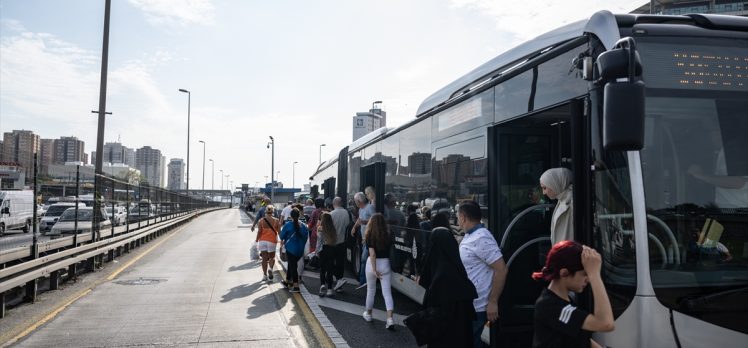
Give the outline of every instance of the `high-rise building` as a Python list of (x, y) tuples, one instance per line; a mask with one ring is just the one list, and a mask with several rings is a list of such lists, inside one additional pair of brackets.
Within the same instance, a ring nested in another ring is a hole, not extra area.
[(353, 118), (352, 129), (352, 140), (354, 141), (375, 130), (386, 126), (386, 111), (382, 110), (381, 101), (375, 101), (373, 104), (371, 109), (367, 112), (357, 112)]
[(55, 144), (55, 139), (40, 139), (40, 151), (38, 156), (40, 169), (39, 168), (39, 172), (46, 176), (49, 172), (49, 167), (53, 164)]
[(150, 146), (145, 146), (136, 150), (136, 169), (140, 170), (146, 181), (149, 185), (157, 187), (162, 187), (163, 177), (163, 157), (160, 150), (151, 148)]
[(34, 159), (34, 154), (39, 152), (40, 148), (40, 137), (31, 131), (25, 130), (15, 130), (3, 134), (3, 161), (17, 163), (24, 169), (26, 181), (30, 181), (33, 177)]
[(67, 162), (82, 162), (87, 163), (84, 160), (84, 142), (73, 136), (68, 137), (62, 137), (59, 139), (54, 140), (54, 146), (53, 163), (58, 164), (63, 164)]
[[(744, 0), (721, 0), (717, 1), (713, 0), (659, 0), (655, 2), (655, 10), (653, 13), (668, 15), (682, 15), (696, 13), (709, 13), (731, 15), (748, 16), (748, 3)], [(633, 11), (631, 13), (643, 14), (652, 13), (650, 9), (651, 3), (649, 1)]]
[(180, 158), (172, 158), (168, 165), (168, 184), (167, 188), (170, 190), (183, 190), (186, 188), (185, 175), (186, 168), (184, 160)]
[[(103, 160), (104, 163), (120, 163), (125, 164), (132, 167), (136, 167), (135, 154), (135, 150), (127, 147), (118, 142), (112, 142), (108, 143), (105, 143), (102, 151), (104, 155)], [(96, 152), (92, 150), (91, 157), (91, 163), (95, 163), (96, 159)]]

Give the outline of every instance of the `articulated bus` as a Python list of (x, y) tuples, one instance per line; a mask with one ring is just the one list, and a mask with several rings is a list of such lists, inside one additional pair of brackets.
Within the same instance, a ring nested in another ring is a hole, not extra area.
[[(352, 195), (368, 186), (375, 187), (377, 211), (381, 212), (384, 193), (392, 193), (401, 203), (445, 201), (452, 212), (464, 200), (475, 200), (482, 206), (484, 220), (500, 245), (509, 273), (500, 301), (500, 319), (493, 336), (493, 346), (529, 346), (532, 335), (534, 302), (545, 285), (531, 280), (530, 273), (541, 268), (550, 243), (549, 234), (553, 204), (537, 200), (538, 179), (547, 168), (566, 167), (574, 173), (573, 205), (575, 239), (598, 250), (603, 257), (603, 276), (616, 319), (615, 331), (594, 336), (598, 342), (615, 347), (748, 347), (748, 147), (748, 18), (712, 15), (661, 16), (657, 15), (615, 15), (603, 10), (589, 18), (545, 34), (509, 50), (434, 93), (421, 104), (414, 119), (401, 127), (374, 131), (341, 150), (338, 156), (322, 164), (312, 177), (313, 191), (325, 197), (342, 196), (352, 208)], [(424, 291), (415, 283), (413, 261), (422, 248), (407, 229), (392, 228), (395, 244), (392, 261), (394, 287), (419, 302)], [(359, 272), (360, 251), (351, 237), (347, 257), (353, 267)], [(591, 295), (583, 293), (580, 300), (591, 311)]]

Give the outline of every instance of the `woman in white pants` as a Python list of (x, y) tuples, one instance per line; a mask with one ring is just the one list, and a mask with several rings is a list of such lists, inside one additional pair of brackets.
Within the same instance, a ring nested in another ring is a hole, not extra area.
[(391, 290), (391, 271), (389, 259), (389, 255), (391, 244), (387, 225), (382, 214), (377, 213), (372, 216), (367, 225), (365, 233), (365, 242), (369, 252), (369, 256), (365, 271), (367, 280), (366, 310), (363, 314), (363, 318), (368, 322), (372, 321), (372, 312), (376, 290), (377, 279), (381, 282), (382, 294), (384, 298), (387, 312), (386, 329), (394, 330), (393, 311), (394, 307)]

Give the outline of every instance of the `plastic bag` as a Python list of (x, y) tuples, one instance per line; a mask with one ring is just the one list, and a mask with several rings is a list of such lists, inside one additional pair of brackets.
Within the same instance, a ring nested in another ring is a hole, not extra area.
[(491, 322), (487, 321), (484, 325), (483, 329), (481, 333), (481, 339), (483, 343), (490, 345), (490, 334)]
[(257, 242), (252, 242), (251, 246), (250, 247), (250, 260), (255, 261), (259, 260), (260, 259), (260, 255)]

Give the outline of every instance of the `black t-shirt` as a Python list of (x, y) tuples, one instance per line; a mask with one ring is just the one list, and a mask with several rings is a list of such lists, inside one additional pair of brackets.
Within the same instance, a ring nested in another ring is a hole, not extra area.
[(540, 348), (590, 347), (590, 342), (591, 332), (582, 329), (582, 326), (589, 313), (582, 309), (577, 307), (575, 303), (564, 300), (558, 296), (553, 292), (546, 288), (535, 303), (533, 347)]
[[(391, 242), (388, 241), (388, 242), (384, 248), (380, 249), (379, 248), (373, 247), (375, 250), (375, 254), (377, 259), (385, 259), (390, 257), (390, 252)], [(373, 246), (369, 246), (367, 242), (367, 247), (371, 248)]]

